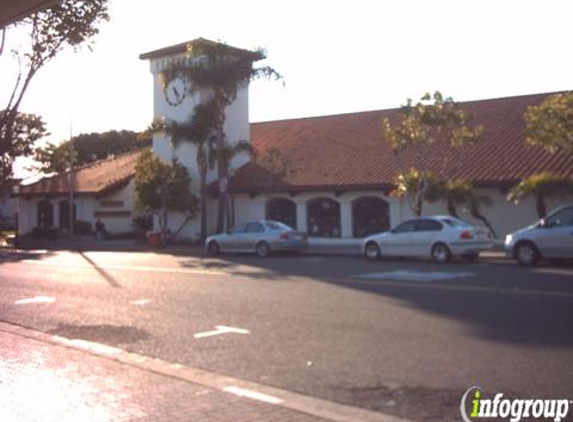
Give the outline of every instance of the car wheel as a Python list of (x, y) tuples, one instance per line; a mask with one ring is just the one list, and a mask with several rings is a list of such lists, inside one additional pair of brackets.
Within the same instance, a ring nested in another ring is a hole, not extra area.
[(270, 248), (267, 242), (259, 242), (256, 247), (256, 254), (260, 257), (266, 257), (268, 256), (270, 252)]
[(447, 245), (443, 243), (438, 243), (433, 246), (432, 251), (432, 258), (436, 263), (440, 263), (441, 264), (449, 262), (451, 258), (451, 253)]
[(479, 254), (477, 253), (472, 253), (468, 254), (465, 254), (461, 255), (462, 259), (463, 259), (467, 262), (474, 262), (479, 258)]
[(515, 250), (515, 257), (520, 265), (527, 266), (532, 266), (536, 264), (539, 258), (539, 253), (536, 247), (533, 243), (529, 242), (521, 242), (516, 245)]
[(375, 261), (379, 260), (381, 256), (381, 252), (379, 246), (374, 242), (368, 242), (366, 246), (364, 254), (365, 254), (365, 256), (368, 260)]
[(211, 241), (208, 245), (208, 254), (211, 256), (215, 256), (219, 255), (220, 251), (220, 249), (218, 243), (215, 241)]

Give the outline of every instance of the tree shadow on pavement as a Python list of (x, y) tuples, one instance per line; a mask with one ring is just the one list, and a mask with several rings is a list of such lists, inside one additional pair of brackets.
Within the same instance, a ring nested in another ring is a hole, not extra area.
[(79, 251), (79, 255), (91, 265), (104, 279), (111, 287), (116, 288), (122, 288), (121, 284), (111, 275), (104, 269), (100, 268), (97, 264), (82, 251)]
[[(429, 263), (393, 260), (377, 263), (364, 263), (362, 267), (381, 272), (403, 268), (413, 269), (421, 272), (474, 271), (478, 276), (433, 283), (354, 278), (350, 276), (321, 276), (319, 271), (305, 269), (296, 259), (254, 259), (229, 255), (226, 260), (237, 265), (245, 264), (256, 268), (252, 271), (231, 272), (233, 275), (274, 282), (290, 280), (298, 276), (345, 288), (396, 299), (406, 306), (444, 317), (464, 324), (469, 335), (505, 343), (573, 347), (573, 331), (570, 326), (573, 321), (573, 278), (568, 271), (553, 271), (550, 276), (536, 274), (535, 271), (549, 271), (551, 267), (521, 268), (510, 262), (495, 264), (450, 264), (445, 266)], [(319, 261), (321, 266), (334, 268), (355, 265), (358, 258), (335, 257)], [(488, 279), (488, 274), (496, 274), (496, 280)], [(305, 282), (297, 277), (297, 282)]]

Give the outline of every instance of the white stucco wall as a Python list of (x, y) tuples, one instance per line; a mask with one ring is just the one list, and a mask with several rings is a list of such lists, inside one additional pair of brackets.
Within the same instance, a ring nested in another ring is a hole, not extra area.
[(262, 219), (265, 219), (266, 205), (269, 200), (275, 198), (286, 198), (295, 202), (297, 209), (297, 229), (303, 231), (308, 231), (307, 222), (307, 203), (311, 200), (317, 198), (329, 198), (336, 201), (340, 204), (341, 224), (341, 238), (350, 238), (353, 236), (352, 211), (352, 203), (357, 199), (363, 197), (377, 197), (387, 202), (389, 206), (390, 220), (391, 227), (400, 221), (400, 200), (396, 198), (389, 198), (381, 193), (370, 191), (356, 191), (346, 192), (337, 197), (332, 191), (318, 191), (301, 193), (292, 197), (288, 195), (274, 194), (264, 194), (258, 195), (253, 198), (246, 194), (239, 194), (235, 195), (235, 222), (238, 223)]
[[(477, 189), (475, 193), (488, 195), (493, 201), (492, 206), (488, 207), (483, 206), (480, 211), (488, 220), (498, 235), (500, 239), (504, 238), (506, 234), (527, 226), (533, 223), (539, 219), (537, 215), (535, 200), (531, 198), (525, 200), (516, 205), (506, 200), (507, 194), (498, 189), (489, 188), (487, 189)], [(423, 215), (434, 215), (438, 214), (447, 215), (447, 209), (444, 201), (440, 201), (432, 204), (424, 204), (423, 209)], [(569, 203), (573, 203), (573, 197), (568, 198), (554, 198), (546, 200), (547, 210), (548, 212), (562, 205)], [(472, 217), (468, 211), (462, 207), (458, 207), (459, 217), (472, 224), (479, 225), (483, 225), (482, 222)], [(412, 217), (411, 206), (408, 198), (403, 198), (402, 217), (403, 220)]]
[[(113, 233), (124, 233), (133, 231), (132, 220), (137, 213), (134, 207), (134, 182), (132, 179), (127, 185), (107, 195), (98, 198), (94, 195), (79, 195), (75, 197), (74, 202), (76, 205), (76, 219), (91, 223), (93, 228), (97, 218), (95, 212), (107, 212), (114, 211), (129, 212), (129, 216), (102, 216), (100, 218), (105, 225), (108, 232)], [(67, 201), (69, 197), (65, 195), (54, 197), (33, 197), (28, 199), (24, 197), (18, 197), (18, 204), (19, 213), (18, 224), (18, 230), (20, 235), (24, 235), (30, 233), (34, 227), (38, 226), (38, 203), (45, 199), (49, 200), (53, 207), (54, 226), (58, 228), (60, 223), (59, 214), (59, 206), (62, 201)], [(103, 206), (102, 201), (120, 201), (124, 204), (119, 207), (109, 207)]]

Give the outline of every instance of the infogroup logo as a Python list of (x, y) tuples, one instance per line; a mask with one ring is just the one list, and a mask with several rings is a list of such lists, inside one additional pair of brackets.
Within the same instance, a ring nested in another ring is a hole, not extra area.
[(461, 399), (460, 410), (462, 418), (465, 422), (474, 422), (480, 418), (498, 418), (512, 422), (520, 422), (523, 418), (551, 420), (555, 422), (560, 422), (566, 417), (569, 412), (572, 401), (567, 399), (513, 399), (504, 398), (504, 393), (498, 393), (489, 399), (482, 397), (482, 390), (478, 387), (474, 386), (467, 390)]

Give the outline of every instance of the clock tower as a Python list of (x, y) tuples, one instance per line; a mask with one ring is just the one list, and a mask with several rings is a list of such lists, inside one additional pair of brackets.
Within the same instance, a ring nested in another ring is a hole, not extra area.
[[(190, 89), (189, 81), (174, 78), (164, 89), (162, 82), (163, 72), (175, 65), (182, 65), (206, 58), (193, 53), (193, 48), (201, 43), (213, 43), (204, 39), (197, 39), (192, 41), (168, 47), (143, 54), (139, 58), (150, 61), (150, 69), (153, 76), (154, 107), (153, 115), (154, 119), (165, 119), (182, 122), (187, 121), (192, 115), (196, 106), (209, 100), (210, 96), (208, 91)], [(153, 154), (170, 163), (174, 156), (187, 168), (192, 179), (192, 191), (198, 196), (199, 184), (199, 171), (196, 161), (196, 148), (191, 142), (181, 142), (176, 148), (164, 134), (153, 134)], [(225, 113), (226, 117), (224, 127), (227, 142), (231, 144), (240, 141), (249, 141), (248, 84), (239, 89), (235, 101), (226, 108)], [(199, 238), (200, 226), (200, 217), (196, 216), (191, 222), (187, 224), (181, 233), (181, 237), (195, 240)], [(184, 220), (184, 216), (173, 214), (169, 219), (171, 230), (177, 229)], [(231, 162), (231, 171), (245, 164), (248, 160), (247, 155), (239, 155)], [(208, 201), (208, 214), (213, 216), (217, 215), (216, 202), (211, 196)], [(209, 171), (207, 180), (209, 185), (217, 180), (217, 169)], [(216, 223), (215, 218), (209, 218), (208, 232), (214, 232)], [(244, 50), (227, 47), (240, 53)]]

